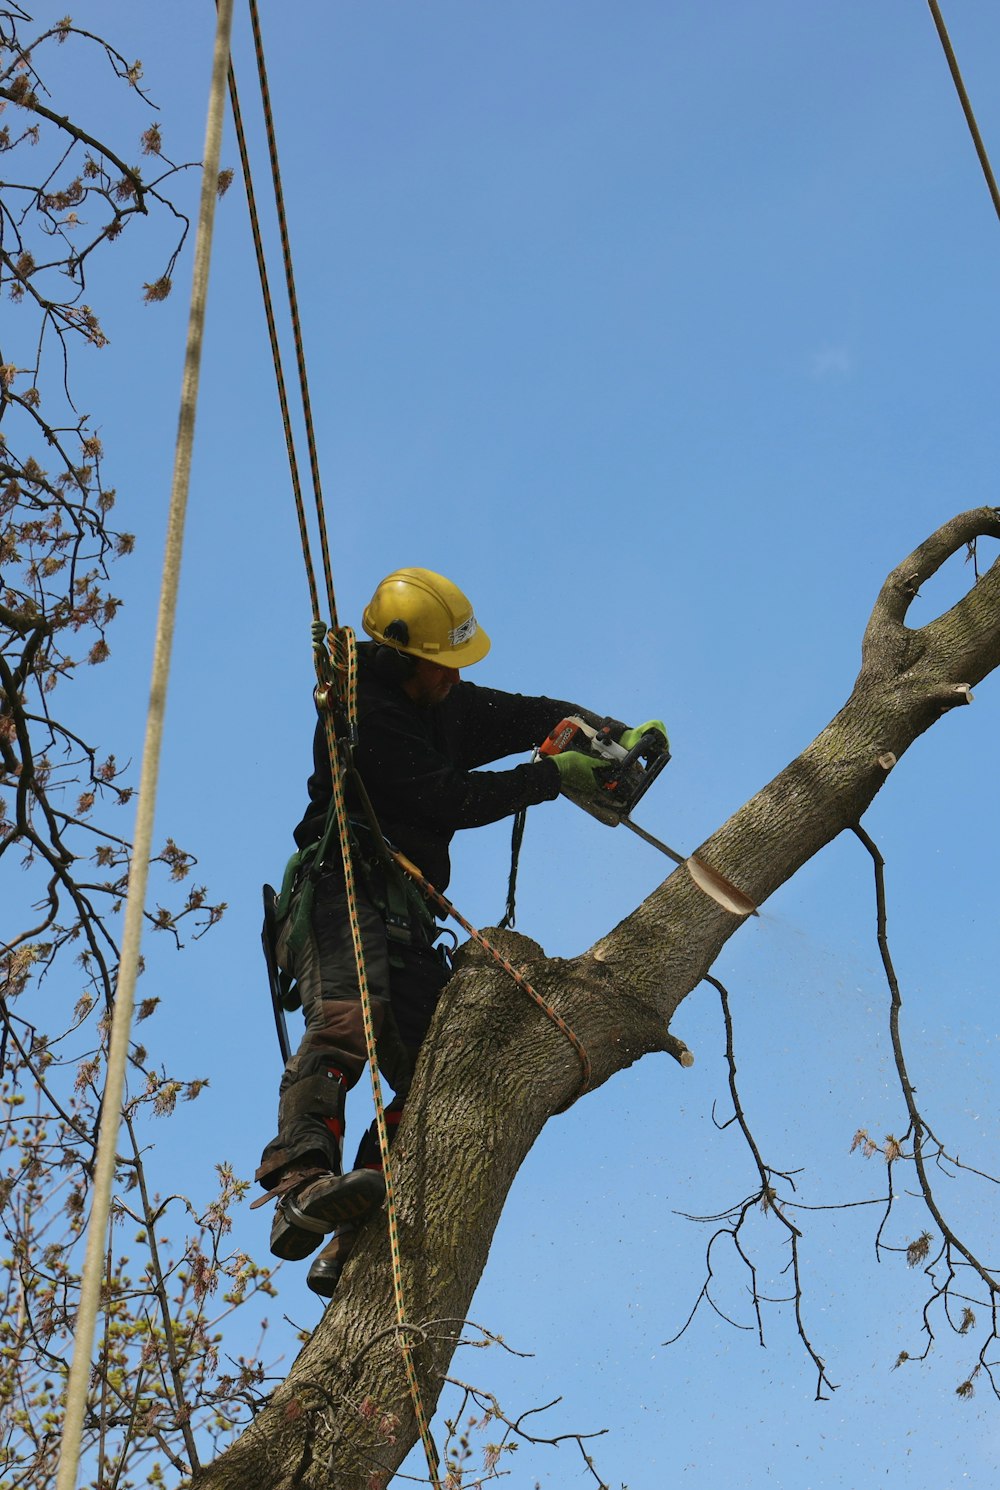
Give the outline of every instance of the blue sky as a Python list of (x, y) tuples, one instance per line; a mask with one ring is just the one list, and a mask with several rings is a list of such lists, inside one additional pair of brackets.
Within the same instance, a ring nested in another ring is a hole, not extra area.
[[(629, 720), (666, 718), (675, 759), (636, 815), (654, 834), (691, 849), (814, 737), (850, 692), (867, 614), (884, 574), (958, 510), (997, 501), (998, 228), (928, 12), (921, 4), (549, 1), (300, 4), (263, 11), (342, 615), (354, 622), (380, 575), (409, 562), (442, 570), (468, 590), (495, 646), (474, 676), (497, 687), (566, 696)], [(900, 1349), (919, 1350), (920, 1278), (900, 1260), (874, 1267), (872, 1210), (811, 1216), (803, 1245), (809, 1329), (841, 1390), (822, 1405), (784, 1305), (768, 1311), (768, 1350), (708, 1313), (667, 1350), (702, 1281), (704, 1232), (677, 1212), (716, 1213), (751, 1189), (754, 1176), (736, 1134), (712, 1127), (712, 1102), (727, 1110), (716, 995), (706, 988), (688, 999), (673, 1027), (698, 1056), (692, 1072), (650, 1058), (548, 1125), (513, 1189), (472, 1314), (534, 1360), (511, 1362), (493, 1352), (455, 1363), (520, 1409), (562, 1394), (552, 1431), (609, 1427), (596, 1461), (611, 1486), (802, 1490), (980, 1485), (1000, 1469), (1000, 1408), (982, 1385), (969, 1403), (954, 1396), (969, 1356), (943, 1337), (928, 1365), (892, 1373)], [(156, 1134), (163, 1187), (207, 1188), (218, 1157), (248, 1176), (271, 1129), (278, 1064), (258, 946), (259, 884), (280, 875), (303, 799), (312, 725), (309, 613), (240, 187), (220, 207), (182, 595), (158, 823), (190, 850), (229, 914), (220, 928), (178, 961), (147, 940), (148, 986), (164, 998), (148, 1043), (211, 1090)], [(744, 1098), (764, 1153), (814, 1204), (878, 1194), (877, 1161), (846, 1155), (854, 1131), (901, 1132), (867, 855), (845, 838), (806, 867), (728, 947), (716, 970), (732, 991)], [(903, 759), (865, 821), (887, 857), (890, 915), (914, 1079), (936, 1129), (968, 1163), (997, 1170), (996, 861), (992, 797), (998, 690), (990, 679)], [(124, 757), (140, 748), (182, 353), (187, 269), (167, 306), (143, 310), (138, 287), (160, 271), (155, 235), (130, 232), (114, 267), (92, 285), (113, 344), (87, 365), (88, 396), (139, 552), (116, 577), (125, 605), (106, 666), (78, 683), (78, 720)], [(583, 949), (653, 888), (667, 868), (652, 850), (558, 803), (531, 814), (522, 863), (519, 927), (562, 956)], [(143, 60), (171, 155), (201, 152), (212, 7), (87, 2), (73, 14)], [(970, 0), (950, 0), (946, 14), (985, 139), (1000, 153), (999, 14)], [(473, 921), (493, 922), (504, 906), (509, 830), (503, 823), (458, 842), (453, 894)], [(519, 1451), (513, 1483), (565, 1487), (585, 1482), (569, 1450)], [(961, 1188), (970, 1238), (987, 1249), (998, 1228), (994, 1196)], [(290, 1267), (273, 1319), (315, 1320), (319, 1306)], [(957, 562), (910, 612), (916, 623), (945, 608), (969, 577)], [(763, 1218), (754, 1233), (769, 1290), (781, 1293), (784, 1255)], [(240, 15), (234, 47), (246, 112), (254, 113), (248, 26)], [(743, 1278), (721, 1266), (719, 1304), (748, 1323)], [(110, 91), (85, 89), (81, 109), (98, 134), (114, 110)], [(263, 1254), (267, 1219), (242, 1215), (238, 1239)], [(925, 1223), (905, 1202), (892, 1238), (905, 1244)], [(267, 182), (256, 129), (258, 190)]]

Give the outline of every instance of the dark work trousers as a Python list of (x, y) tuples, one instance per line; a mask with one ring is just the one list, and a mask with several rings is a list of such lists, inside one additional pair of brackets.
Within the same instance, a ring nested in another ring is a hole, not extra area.
[[(279, 1089), (278, 1133), (265, 1149), (255, 1178), (268, 1190), (278, 1182), (282, 1169), (299, 1166), (307, 1157), (339, 1174), (342, 1168), (344, 1096), (366, 1070), (367, 1054), (359, 987), (342, 872), (338, 869), (323, 875), (316, 884), (310, 932), (303, 947), (292, 957), (285, 944), (295, 913), (289, 915), (278, 937), (278, 962), (296, 981), (306, 1023), (304, 1038), (286, 1066)], [(431, 947), (412, 947), (388, 941), (385, 924), (361, 885), (357, 887), (357, 904), (379, 1068), (396, 1095), (385, 1111), (390, 1134), (394, 1132), (411, 1082), (416, 1056), (432, 1019), (440, 991), (450, 975), (440, 955)], [(370, 1131), (363, 1137), (355, 1167), (379, 1167), (379, 1148)]]

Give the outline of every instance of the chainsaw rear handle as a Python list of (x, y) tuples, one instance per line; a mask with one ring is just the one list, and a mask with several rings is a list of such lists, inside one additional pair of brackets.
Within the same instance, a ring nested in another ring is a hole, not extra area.
[(569, 716), (559, 721), (538, 748), (539, 754), (543, 756), (553, 756), (575, 749), (585, 754), (591, 753), (591, 748), (596, 732), (581, 719), (576, 716)]

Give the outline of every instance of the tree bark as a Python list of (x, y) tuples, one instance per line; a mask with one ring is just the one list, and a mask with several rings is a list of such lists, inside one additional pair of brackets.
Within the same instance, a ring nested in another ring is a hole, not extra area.
[[(569, 1041), (477, 946), (465, 947), (428, 1037), (393, 1155), (409, 1333), (428, 1413), (433, 1409), (512, 1181), (545, 1121), (575, 1097), (581, 1064)], [(698, 855), (760, 905), (839, 832), (858, 823), (898, 759), (946, 710), (971, 701), (970, 689), (1000, 663), (1000, 559), (949, 612), (917, 630), (904, 624), (910, 601), (947, 558), (982, 536), (1000, 538), (1000, 509), (981, 508), (956, 516), (892, 571), (882, 587), (864, 635), (861, 670), (847, 703), (812, 743), (698, 849)], [(334, 1299), (286, 1379), (238, 1442), (194, 1478), (194, 1490), (332, 1490), (373, 1490), (386, 1485), (418, 1437), (398, 1345), (385, 1217), (369, 1221)], [(576, 1032), (591, 1057), (593, 1088), (650, 1051), (682, 1052), (668, 1028), (677, 1006), (700, 981), (743, 919), (715, 904), (680, 867), (633, 912), (588, 950), (571, 960), (546, 958), (538, 945), (515, 933), (494, 933), (491, 938)]]

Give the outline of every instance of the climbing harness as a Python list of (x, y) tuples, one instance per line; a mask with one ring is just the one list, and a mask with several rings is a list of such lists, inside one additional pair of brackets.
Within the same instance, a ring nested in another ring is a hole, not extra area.
[(432, 900), (472, 938), (512, 979), (531, 999), (551, 1023), (566, 1037), (578, 1056), (581, 1067), (581, 1081), (578, 1089), (572, 1098), (557, 1111), (563, 1112), (586, 1092), (591, 1080), (591, 1062), (584, 1046), (570, 1026), (498, 949), (494, 947), (483, 933), (467, 920), (452, 902), (432, 884), (409, 858), (389, 843), (383, 835), (363, 782), (352, 761), (349, 767), (352, 783), (361, 802), (372, 840), (380, 859), (386, 864), (389, 874), (403, 872), (407, 878), (424, 896)]
[[(263, 919), (261, 937), (282, 1064), (287, 1064), (292, 1053), (285, 1015), (301, 1008), (301, 998), (294, 978), (279, 963), (278, 940), (284, 928), (284, 955), (294, 961), (310, 934), (316, 887), (322, 875), (340, 864), (339, 846), (335, 848), (336, 824), (333, 800), (320, 839), (293, 853), (286, 866), (280, 891), (267, 884), (263, 885)], [(430, 948), (440, 934), (425, 898), (389, 855), (379, 853), (368, 823), (353, 816), (350, 820), (351, 853), (368, 898), (385, 925), (390, 966), (402, 966), (400, 948)]]

